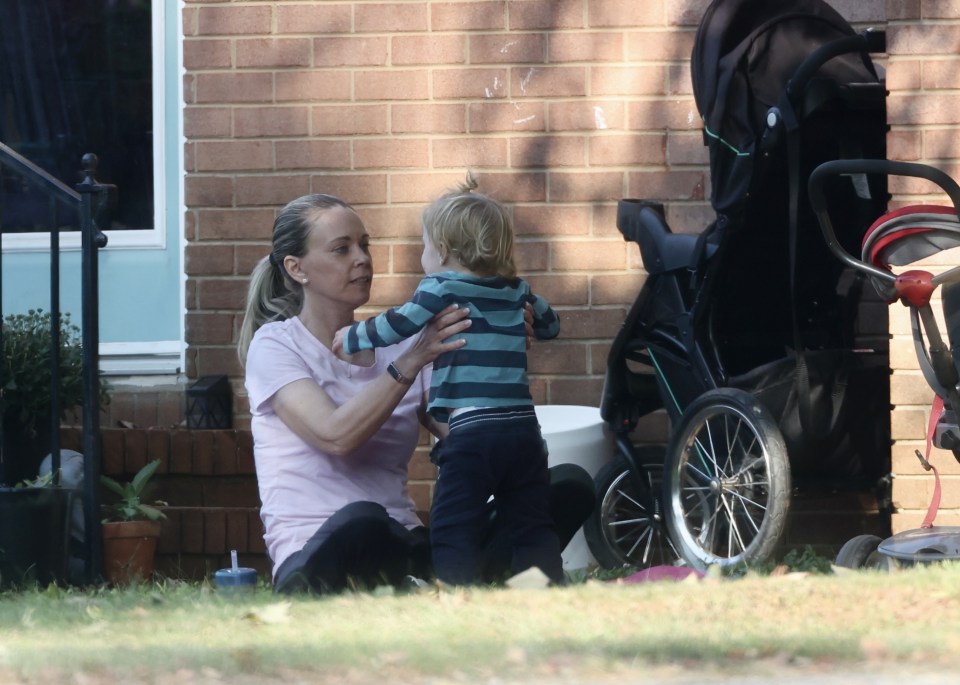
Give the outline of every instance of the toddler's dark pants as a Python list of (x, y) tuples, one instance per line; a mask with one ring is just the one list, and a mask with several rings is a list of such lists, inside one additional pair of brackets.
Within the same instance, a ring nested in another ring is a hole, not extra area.
[(438, 453), (439, 472), (431, 510), (430, 537), (435, 575), (442, 581), (452, 584), (474, 584), (484, 580), (485, 544), (490, 525), (490, 496), (494, 498), (497, 521), (508, 541), (511, 552), (510, 571), (514, 574), (535, 566), (539, 568), (555, 583), (564, 582), (560, 544), (550, 512), (550, 489), (546, 448), (534, 410), (531, 406), (475, 410), (457, 415), (450, 421), (449, 432)]

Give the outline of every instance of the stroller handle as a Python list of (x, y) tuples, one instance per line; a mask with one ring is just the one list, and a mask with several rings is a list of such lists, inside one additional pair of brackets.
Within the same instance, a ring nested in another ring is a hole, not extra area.
[(811, 174), (808, 181), (808, 190), (811, 206), (818, 219), (825, 240), (831, 252), (844, 263), (878, 278), (883, 282), (892, 283), (896, 278), (894, 274), (852, 257), (838, 242), (831, 223), (823, 186), (825, 179), (832, 176), (866, 174), (913, 177), (926, 180), (935, 184), (948, 195), (955, 210), (960, 206), (960, 186), (947, 174), (939, 169), (923, 164), (872, 159), (853, 159), (849, 160), (832, 160), (819, 165)]
[(791, 103), (798, 93), (803, 93), (808, 81), (813, 77), (822, 66), (835, 57), (845, 54), (860, 52), (865, 53), (877, 53), (885, 51), (885, 32), (869, 29), (860, 33), (825, 44), (810, 54), (800, 65), (788, 83), (786, 89), (786, 93)]

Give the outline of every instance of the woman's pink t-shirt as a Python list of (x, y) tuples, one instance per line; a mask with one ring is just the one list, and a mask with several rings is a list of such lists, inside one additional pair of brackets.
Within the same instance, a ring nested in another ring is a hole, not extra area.
[(409, 528), (421, 525), (407, 490), (407, 467), (419, 437), (417, 410), (426, 389), (421, 373), (389, 419), (375, 435), (351, 455), (340, 457), (327, 454), (302, 441), (274, 413), (272, 399), (280, 387), (304, 378), (313, 378), (338, 406), (353, 397), (367, 383), (386, 372), (387, 366), (413, 342), (413, 338), (394, 346), (376, 350), (376, 361), (371, 367), (353, 366), (337, 358), (295, 317), (284, 321), (267, 323), (257, 331), (248, 350), (245, 382), (250, 404), (256, 470), (267, 549), (276, 570), (288, 556), (298, 551), (330, 516), (344, 506), (355, 501), (374, 501), (384, 506), (390, 516)]

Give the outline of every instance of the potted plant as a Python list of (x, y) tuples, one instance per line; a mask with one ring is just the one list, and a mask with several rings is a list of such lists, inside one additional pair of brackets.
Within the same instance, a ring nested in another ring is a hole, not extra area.
[[(36, 478), (41, 461), (50, 449), (51, 414), (52, 342), (53, 323), (51, 314), (41, 309), (33, 309), (24, 314), (10, 314), (2, 319), (2, 354), (0, 358), (0, 389), (0, 417), (3, 423), (3, 450), (0, 459), (0, 485), (12, 486)], [(72, 324), (68, 312), (60, 315), (59, 364), (59, 395), (60, 419), (66, 418), (69, 412), (83, 403), (83, 371), (80, 329)], [(101, 407), (109, 402), (106, 384), (100, 383), (98, 400)]]
[(160, 463), (158, 459), (148, 463), (136, 473), (131, 481), (122, 483), (108, 476), (101, 475), (101, 484), (116, 497), (116, 501), (103, 505), (104, 517), (102, 524), (103, 556), (103, 570), (105, 579), (114, 586), (146, 581), (153, 572), (157, 541), (160, 534), (161, 521), (167, 517), (156, 505), (165, 506), (165, 502), (157, 501), (149, 505), (143, 501), (144, 492)]
[[(69, 554), (69, 519), (74, 490), (51, 486), (57, 481), (52, 474), (38, 478), (40, 463), (50, 450), (52, 423), (51, 380), (54, 361), (52, 357), (53, 318), (49, 312), (37, 309), (23, 314), (9, 314), (0, 321), (0, 417), (2, 436), (0, 447), (0, 587), (33, 582), (43, 583), (66, 580)], [(69, 410), (83, 403), (83, 367), (79, 328), (71, 324), (69, 314), (63, 314), (59, 321), (59, 398), (61, 419), (66, 417)], [(107, 402), (106, 386), (101, 383), (99, 400), (102, 404)]]

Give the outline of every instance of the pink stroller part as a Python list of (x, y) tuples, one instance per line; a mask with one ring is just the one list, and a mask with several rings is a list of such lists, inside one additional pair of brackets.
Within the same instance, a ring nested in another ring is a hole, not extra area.
[[(940, 495), (939, 475), (928, 459), (931, 445), (950, 450), (960, 462), (960, 435), (955, 408), (960, 407), (960, 268), (955, 267), (938, 274), (919, 269), (908, 269), (895, 273), (891, 267), (906, 267), (945, 250), (960, 246), (960, 187), (942, 171), (924, 165), (874, 160), (848, 160), (824, 163), (811, 174), (809, 186), (811, 202), (830, 250), (842, 261), (867, 275), (880, 294), (890, 302), (900, 301), (910, 309), (911, 328), (920, 369), (936, 396), (928, 429), (926, 454), (915, 451), (925, 469), (933, 471), (936, 481), (933, 499), (921, 528), (901, 532), (884, 540), (872, 535), (862, 535), (849, 540), (837, 554), (836, 565), (854, 568), (888, 568), (892, 565), (960, 559), (960, 526), (934, 526)], [(883, 215), (867, 229), (862, 242), (859, 260), (837, 241), (831, 222), (823, 186), (828, 178), (870, 173), (918, 177), (934, 182), (950, 196), (955, 206), (915, 205), (901, 208)], [(932, 295), (940, 287), (949, 343), (943, 338), (931, 306)]]

